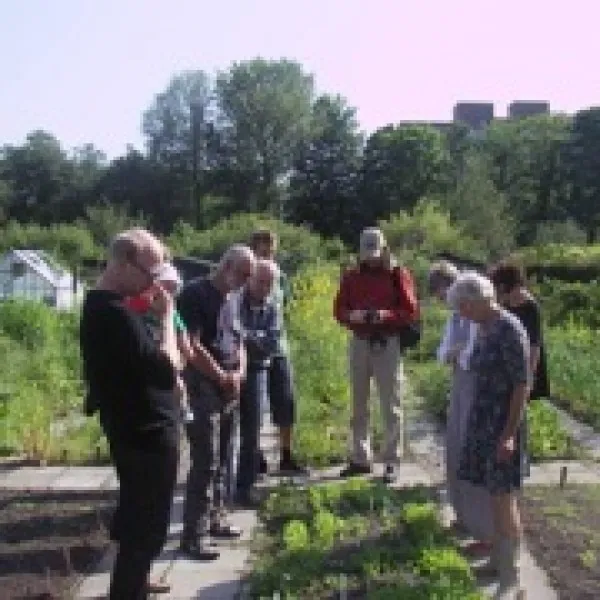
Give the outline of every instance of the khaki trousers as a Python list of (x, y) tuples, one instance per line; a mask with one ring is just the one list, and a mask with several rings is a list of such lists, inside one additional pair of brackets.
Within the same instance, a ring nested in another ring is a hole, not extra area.
[(349, 351), (349, 360), (353, 405), (352, 428), (352, 462), (365, 467), (372, 462), (372, 451), (370, 435), (370, 401), (371, 379), (375, 380), (379, 397), (384, 429), (384, 443), (382, 459), (386, 464), (396, 464), (402, 455), (403, 447), (403, 415), (401, 405), (402, 383), (402, 367), (400, 345), (397, 336), (385, 338), (386, 344), (373, 343), (367, 339), (362, 339), (354, 335), (350, 338)]

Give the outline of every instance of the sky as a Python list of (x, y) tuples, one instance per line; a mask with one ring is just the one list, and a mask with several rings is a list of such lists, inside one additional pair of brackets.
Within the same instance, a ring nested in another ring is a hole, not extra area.
[(504, 116), (511, 100), (548, 100), (553, 111), (573, 112), (600, 103), (600, 35), (597, 30), (600, 4), (597, 0), (453, 0), (217, 0), (101, 0), (0, 0), (0, 144), (21, 144), (29, 131), (40, 128), (54, 134), (67, 150), (87, 142), (92, 142), (111, 159), (124, 153), (128, 143), (142, 150), (141, 115), (177, 72), (199, 68), (210, 74), (226, 69), (236, 60), (294, 58), (315, 76), (317, 92), (341, 93), (356, 110), (361, 129), (368, 133), (385, 124), (408, 120), (450, 120), (456, 101), (494, 101), (496, 116)]

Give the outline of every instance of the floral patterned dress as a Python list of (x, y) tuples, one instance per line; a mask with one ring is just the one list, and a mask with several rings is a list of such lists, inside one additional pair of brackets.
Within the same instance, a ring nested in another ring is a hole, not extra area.
[(486, 328), (480, 328), (471, 359), (470, 366), (475, 378), (475, 396), (469, 417), (464, 445), (462, 449), (458, 474), (459, 479), (469, 481), (475, 485), (484, 487), (492, 494), (506, 493), (520, 488), (525, 472), (526, 441), (522, 424), (518, 427), (516, 450), (507, 462), (498, 461), (496, 455), (498, 443), (508, 419), (510, 400), (516, 386), (530, 381), (529, 358), (529, 343), (526, 331), (515, 316), (506, 311), (502, 310), (497, 318)]

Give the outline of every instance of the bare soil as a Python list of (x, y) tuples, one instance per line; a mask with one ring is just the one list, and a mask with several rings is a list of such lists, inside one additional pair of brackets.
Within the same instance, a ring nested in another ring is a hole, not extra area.
[(544, 486), (526, 487), (522, 504), (523, 518), (528, 546), (538, 562), (547, 573), (561, 600), (598, 600), (600, 596), (600, 485), (571, 485), (564, 488)]
[(5, 600), (37, 600), (66, 599), (70, 597), (70, 592), (83, 574), (87, 573), (102, 555), (109, 543), (107, 529), (116, 499), (115, 491), (97, 491), (75, 492), (68, 491), (46, 492), (27, 492), (0, 490), (0, 599)]

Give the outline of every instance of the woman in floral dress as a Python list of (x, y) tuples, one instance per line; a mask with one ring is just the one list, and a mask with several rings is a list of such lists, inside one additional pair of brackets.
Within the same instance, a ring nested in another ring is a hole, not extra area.
[(494, 286), (490, 280), (476, 273), (467, 272), (460, 275), (448, 292), (449, 304), (465, 318), (478, 323), (479, 329), (470, 363), (474, 376), (475, 396), (469, 417), (465, 439), (461, 454), (458, 477), (489, 491), (494, 523), (494, 537), (489, 566), (497, 572), (499, 580), (497, 598), (513, 598), (519, 589), (519, 559), (522, 534), (517, 494), (522, 485), (526, 441), (522, 426), (525, 408), (531, 383), (530, 348), (527, 333), (518, 319), (496, 303)]

